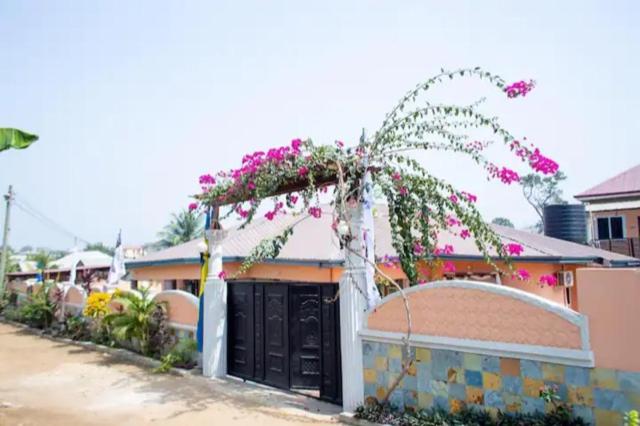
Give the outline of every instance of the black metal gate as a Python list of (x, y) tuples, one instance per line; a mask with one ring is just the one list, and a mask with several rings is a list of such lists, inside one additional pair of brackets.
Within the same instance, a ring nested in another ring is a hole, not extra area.
[(341, 402), (340, 341), (339, 332), (339, 305), (336, 299), (337, 285), (328, 284), (251, 282), (229, 282), (228, 287), (228, 374), (285, 389), (318, 390), (320, 398), (337, 403)]

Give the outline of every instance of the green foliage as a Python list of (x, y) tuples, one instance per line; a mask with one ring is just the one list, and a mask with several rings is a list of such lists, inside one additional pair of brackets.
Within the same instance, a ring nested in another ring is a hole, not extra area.
[(525, 426), (577, 426), (588, 425), (585, 421), (566, 412), (556, 410), (549, 413), (542, 413), (538, 412), (531, 414), (499, 412), (495, 419), (487, 412), (474, 409), (464, 409), (456, 413), (437, 408), (413, 412), (407, 411), (401, 412), (388, 405), (368, 404), (357, 408), (355, 414), (356, 418), (372, 422), (397, 426)]
[(170, 351), (161, 358), (161, 365), (154, 369), (154, 372), (159, 373), (165, 373), (170, 371), (172, 367), (191, 368), (195, 365), (195, 356), (197, 352), (197, 342), (192, 339), (181, 339)]
[(160, 325), (159, 317), (166, 318), (166, 313), (165, 304), (155, 302), (146, 288), (140, 289), (140, 295), (132, 292), (125, 292), (113, 299), (124, 307), (121, 312), (114, 313), (106, 315), (102, 321), (106, 325), (114, 340), (121, 342), (137, 342), (142, 354), (148, 356), (156, 354), (163, 349), (151, 345), (153, 337), (160, 332), (167, 334), (165, 329), (167, 325)]
[[(541, 224), (543, 224), (543, 215), (544, 207), (551, 204), (566, 204), (567, 202), (562, 199), (562, 191), (558, 185), (567, 178), (564, 173), (560, 171), (553, 175), (544, 177), (533, 173), (523, 176), (520, 181), (522, 188), (523, 194), (528, 203), (532, 206), (539, 218)], [(542, 226), (538, 225), (540, 231)]]
[(110, 256), (114, 256), (114, 248), (109, 246), (107, 246), (101, 242), (97, 242), (95, 243), (91, 243), (86, 245), (85, 250), (88, 251), (97, 251), (101, 252)]
[(0, 152), (6, 150), (10, 148), (19, 149), (24, 149), (30, 146), (34, 142), (38, 140), (38, 136), (33, 134), (28, 133), (14, 128), (0, 128)]
[(624, 421), (624, 425), (627, 426), (640, 426), (640, 415), (638, 411), (636, 410), (632, 410), (626, 413), (625, 412)]
[(514, 228), (514, 226), (510, 219), (503, 217), (496, 217), (490, 222), (493, 224), (507, 227), (512, 228)]
[(29, 326), (42, 329), (47, 329), (52, 325), (57, 307), (57, 302), (50, 300), (48, 295), (49, 291), (54, 284), (51, 282), (46, 282), (39, 289), (35, 291), (24, 305), (20, 307), (21, 320), (29, 325)]
[(154, 245), (159, 248), (166, 248), (190, 241), (202, 235), (204, 222), (203, 221), (203, 216), (192, 211), (184, 210), (176, 214), (174, 213), (171, 220), (158, 235), (161, 239)]
[[(6, 273), (18, 272), (20, 271), (20, 267), (18, 263), (13, 259), (14, 251), (9, 247), (7, 250), (7, 256)], [(3, 251), (0, 247), (0, 260), (2, 257)]]
[(35, 253), (28, 256), (29, 260), (36, 262), (36, 267), (40, 270), (45, 270), (55, 268), (56, 266), (53, 262), (58, 258), (52, 252), (44, 250), (45, 249), (40, 249)]
[(66, 318), (63, 324), (62, 334), (67, 337), (73, 340), (82, 341), (86, 341), (91, 339), (91, 331), (89, 325), (89, 323), (85, 317), (81, 316), (70, 316)]

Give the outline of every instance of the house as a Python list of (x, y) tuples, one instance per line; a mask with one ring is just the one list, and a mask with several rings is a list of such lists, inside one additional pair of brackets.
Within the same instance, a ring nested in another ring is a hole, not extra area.
[[(516, 243), (523, 245), (524, 252), (514, 259), (514, 269), (524, 268), (532, 275), (529, 281), (516, 280), (500, 260), (496, 262), (506, 270), (499, 274), (487, 263), (471, 238), (465, 239), (449, 233), (442, 233), (439, 238), (439, 245), (451, 244), (455, 253), (441, 256), (443, 260), (453, 262), (455, 270), (444, 271), (441, 265), (424, 269), (428, 280), (461, 278), (485, 281), (522, 289), (570, 307), (577, 308), (576, 289), (571, 285), (576, 281), (567, 282), (567, 286), (543, 286), (538, 283), (539, 277), (546, 275), (575, 277), (577, 269), (585, 267), (623, 267), (640, 265), (639, 260), (612, 252), (506, 227), (492, 225), (505, 244)], [(232, 277), (253, 248), (262, 240), (277, 235), (288, 226), (295, 224), (294, 233), (277, 257), (255, 265), (235, 281), (270, 281), (333, 284), (338, 283), (343, 270), (343, 254), (338, 242), (330, 229), (333, 217), (328, 208), (324, 208), (321, 218), (285, 216), (273, 221), (258, 218), (242, 230), (232, 228), (224, 243), (223, 262), (227, 276)], [(199, 287), (201, 238), (156, 252), (126, 263), (134, 287), (143, 283), (154, 291), (178, 289), (196, 294)], [(386, 207), (378, 206), (375, 217), (375, 246), (380, 268), (402, 286), (408, 285), (400, 267), (383, 260), (395, 256)]]
[(593, 245), (600, 248), (618, 253), (640, 258), (640, 164), (574, 196), (584, 204), (589, 216), (589, 238)]
[[(111, 256), (99, 251), (80, 251), (68, 254), (59, 259), (55, 260), (51, 268), (44, 271), (44, 279), (52, 279), (59, 282), (69, 281), (72, 269), (76, 266), (76, 283), (90, 283), (97, 284), (105, 281), (111, 264)], [(35, 269), (19, 272), (15, 272), (7, 274), (9, 282), (20, 281), (35, 280), (42, 272)]]

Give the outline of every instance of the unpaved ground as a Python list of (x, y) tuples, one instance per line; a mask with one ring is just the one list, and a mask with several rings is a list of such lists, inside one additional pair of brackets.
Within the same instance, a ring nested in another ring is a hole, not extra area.
[(134, 365), (115, 356), (43, 338), (11, 325), (0, 323), (0, 426), (115, 425), (138, 425), (142, 424), (165, 425), (310, 425), (335, 424), (334, 417), (339, 411), (339, 407), (301, 396), (231, 380), (209, 380), (202, 377), (152, 374), (147, 368)]

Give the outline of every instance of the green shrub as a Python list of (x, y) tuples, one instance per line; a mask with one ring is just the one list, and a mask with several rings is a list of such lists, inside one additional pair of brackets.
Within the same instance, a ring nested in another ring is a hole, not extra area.
[(90, 340), (91, 336), (91, 331), (89, 326), (89, 322), (82, 316), (68, 316), (65, 320), (62, 329), (62, 335), (63, 335), (73, 340), (77, 340), (82, 341)]
[(474, 409), (464, 409), (456, 413), (452, 413), (445, 410), (436, 408), (412, 412), (408, 411), (402, 412), (389, 405), (374, 403), (358, 407), (355, 413), (355, 417), (377, 423), (388, 424), (396, 426), (530, 426), (581, 426), (587, 424), (582, 418), (572, 416), (567, 410), (555, 410), (549, 413), (543, 413), (537, 412), (532, 414), (499, 412), (495, 419), (487, 412)]
[(50, 289), (53, 284), (50, 282), (44, 284), (34, 293), (30, 297), (26, 303), (20, 308), (21, 312), (22, 321), (32, 327), (43, 329), (49, 328), (53, 323), (57, 307), (56, 302), (50, 300), (48, 294)]
[(153, 371), (157, 373), (167, 373), (172, 367), (189, 368), (195, 367), (195, 359), (197, 351), (197, 342), (192, 339), (181, 339), (170, 351), (161, 358), (161, 365)]

